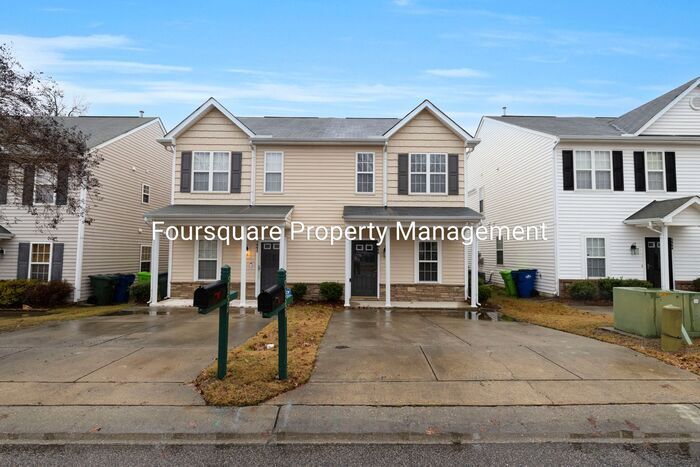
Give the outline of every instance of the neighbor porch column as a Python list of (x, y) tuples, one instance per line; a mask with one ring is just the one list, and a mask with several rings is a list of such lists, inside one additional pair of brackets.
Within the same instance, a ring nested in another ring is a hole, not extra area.
[(468, 245), (465, 244), (464, 247), (463, 270), (464, 284), (464, 301), (466, 302), (468, 299), (470, 294), (469, 289), (469, 256), (468, 251), (469, 253)]
[(160, 233), (153, 233), (151, 254), (150, 269), (151, 276), (150, 287), (150, 300), (149, 304), (152, 306), (158, 303), (158, 275), (159, 269), (160, 237)]
[(661, 226), (660, 239), (661, 279), (661, 290), (671, 290), (669, 266), (669, 253), (668, 226), (664, 224)]
[(385, 241), (385, 262), (384, 266), (385, 270), (385, 307), (391, 307), (391, 251), (390, 247), (391, 243), (391, 233), (390, 228)]
[(279, 268), (286, 270), (287, 266), (287, 252), (286, 233), (285, 228), (286, 227), (282, 226), (282, 234), (279, 243), (280, 247), (279, 254)]
[(242, 226), (243, 232), (241, 236), (241, 249), (240, 272), (240, 289), (239, 294), (240, 302), (240, 306), (244, 307), (246, 303), (247, 267), (247, 236), (246, 234), (247, 230), (247, 226)]
[(345, 238), (345, 272), (344, 295), (344, 307), (350, 307), (351, 285), (351, 241)]
[(479, 285), (478, 280), (478, 239), (475, 234), (473, 238), (471, 254), (471, 294), (471, 301), (470, 305), (473, 307), (478, 307), (478, 289)]

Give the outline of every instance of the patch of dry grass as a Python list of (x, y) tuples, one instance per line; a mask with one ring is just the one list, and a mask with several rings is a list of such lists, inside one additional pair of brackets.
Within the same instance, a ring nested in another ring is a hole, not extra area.
[[(10, 317), (0, 317), (0, 331), (12, 331), (49, 322), (72, 320), (108, 314), (125, 308), (129, 304), (118, 304), (120, 305), (98, 306), (91, 306), (79, 305), (54, 309), (45, 314), (38, 314), (34, 316)], [(30, 310), (27, 314), (32, 314)]]
[[(226, 377), (222, 381), (216, 378), (217, 362), (203, 370), (195, 382), (208, 404), (237, 406), (254, 405), (297, 387), (307, 382), (314, 368), (319, 345), (326, 330), (333, 311), (332, 305), (296, 305), (287, 310), (288, 336), (288, 379), (283, 381), (278, 379), (278, 325), (277, 318), (272, 318), (270, 323), (247, 341), (229, 352)], [(269, 350), (264, 346), (269, 343), (275, 344), (275, 349)]]
[(660, 349), (660, 339), (647, 339), (631, 337), (606, 331), (598, 328), (613, 326), (613, 316), (596, 314), (577, 309), (563, 303), (556, 299), (540, 299), (536, 298), (524, 300), (501, 295), (497, 295), (492, 298), (492, 303), (499, 305), (501, 313), (518, 321), (526, 322), (608, 342), (614, 344), (625, 346), (633, 350), (658, 359), (664, 362), (690, 371), (700, 376), (700, 347), (696, 344), (679, 352), (665, 352)]

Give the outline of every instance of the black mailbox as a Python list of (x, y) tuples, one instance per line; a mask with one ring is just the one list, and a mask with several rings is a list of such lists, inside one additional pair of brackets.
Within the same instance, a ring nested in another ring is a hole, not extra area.
[(194, 293), (193, 306), (197, 307), (202, 311), (210, 311), (228, 297), (226, 297), (227, 284), (223, 281), (217, 281), (197, 288)]
[(271, 317), (279, 308), (285, 304), (285, 287), (278, 284), (264, 290), (258, 295), (257, 300), (258, 311), (263, 314), (263, 317)]

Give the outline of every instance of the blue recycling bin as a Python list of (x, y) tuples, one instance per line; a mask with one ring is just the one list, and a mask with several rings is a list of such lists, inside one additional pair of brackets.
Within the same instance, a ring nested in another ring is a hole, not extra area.
[(511, 274), (516, 285), (518, 296), (522, 298), (528, 298), (532, 296), (533, 292), (537, 273), (537, 269), (521, 269), (516, 271), (512, 271)]
[(136, 275), (132, 274), (119, 274), (117, 278), (116, 283), (114, 290), (113, 301), (115, 303), (127, 303), (129, 300), (129, 287), (134, 283)]

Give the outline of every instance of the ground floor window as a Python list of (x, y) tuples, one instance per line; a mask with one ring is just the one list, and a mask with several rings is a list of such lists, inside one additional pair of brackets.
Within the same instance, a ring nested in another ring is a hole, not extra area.
[(150, 272), (151, 260), (151, 255), (152, 247), (149, 245), (141, 245), (140, 258), (140, 272)]
[(496, 264), (499, 265), (503, 265), (504, 263), (504, 255), (503, 240), (500, 234), (496, 241)]
[(439, 242), (435, 241), (421, 241), (417, 243), (417, 282), (439, 282), (439, 263), (440, 259), (439, 250)]
[(606, 277), (606, 261), (605, 238), (586, 238), (586, 248), (587, 270), (587, 277), (591, 278)]
[(31, 248), (29, 274), (29, 278), (44, 281), (48, 281), (50, 277), (51, 253), (51, 243), (32, 243)]
[(197, 280), (217, 280), (218, 264), (218, 242), (215, 240), (198, 240), (196, 260)]

